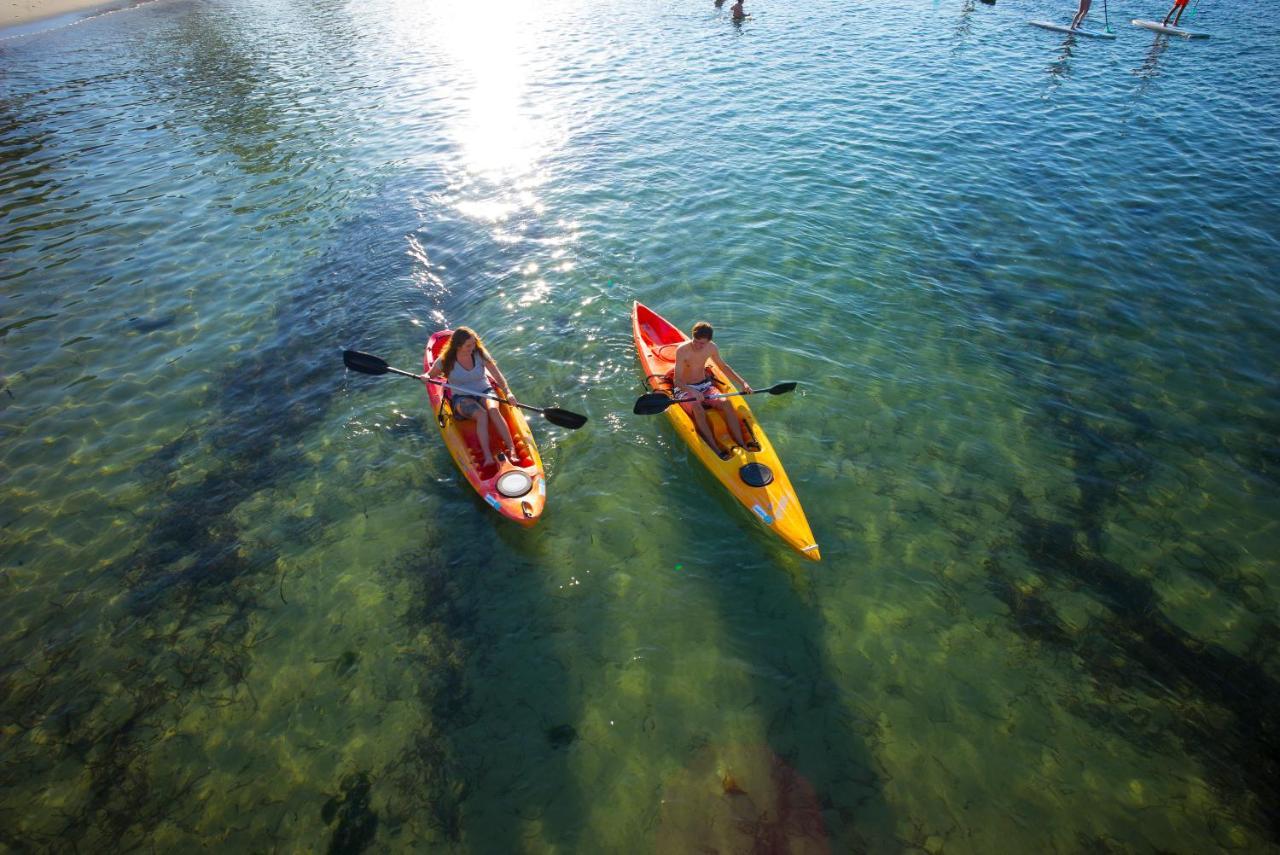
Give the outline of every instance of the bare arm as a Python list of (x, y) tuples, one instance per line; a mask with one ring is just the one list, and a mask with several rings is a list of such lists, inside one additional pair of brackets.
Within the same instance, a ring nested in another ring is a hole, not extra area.
[(505, 397), (511, 400), (515, 400), (515, 396), (510, 390), (509, 385), (505, 377), (497, 366), (493, 361), (486, 358), (485, 361), (488, 369), (498, 381), (502, 392)]
[(433, 363), (427, 374), (428, 377), (437, 377), (444, 376), (442, 358), (438, 358)]
[(711, 358), (715, 365), (743, 391), (750, 393), (752, 390), (749, 384), (721, 358), (718, 347), (711, 353)]

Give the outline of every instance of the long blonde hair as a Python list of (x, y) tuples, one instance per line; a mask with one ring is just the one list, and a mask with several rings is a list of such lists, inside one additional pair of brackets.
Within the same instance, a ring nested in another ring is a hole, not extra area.
[(448, 377), (456, 363), (458, 355), (457, 351), (469, 340), (474, 340), (476, 344), (475, 352), (477, 356), (487, 362), (492, 362), (478, 334), (472, 329), (466, 326), (459, 326), (454, 330), (441, 355), (443, 372)]

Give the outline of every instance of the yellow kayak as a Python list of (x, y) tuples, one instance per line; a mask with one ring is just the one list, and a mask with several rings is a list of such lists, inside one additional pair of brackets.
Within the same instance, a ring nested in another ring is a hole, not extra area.
[[(744, 397), (734, 397), (732, 406), (744, 429), (744, 436), (757, 442), (761, 450), (754, 453), (736, 446), (723, 419), (715, 409), (706, 409), (707, 418), (722, 448), (733, 448), (731, 458), (723, 461), (700, 435), (692, 418), (681, 405), (668, 406), (664, 411), (677, 432), (702, 463), (759, 521), (807, 558), (820, 561), (820, 553), (798, 498), (780, 461), (764, 431), (757, 423)], [(633, 334), (640, 362), (646, 376), (646, 383), (653, 391), (671, 394), (675, 351), (679, 345), (688, 340), (686, 335), (652, 310), (636, 301), (632, 314)], [(738, 391), (726, 376), (713, 368), (712, 374), (722, 395)]]

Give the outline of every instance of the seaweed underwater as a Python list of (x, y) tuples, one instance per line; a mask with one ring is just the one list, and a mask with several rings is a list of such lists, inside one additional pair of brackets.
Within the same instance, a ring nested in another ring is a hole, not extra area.
[[(84, 775), (80, 796), (53, 812), (28, 812), (21, 822), (1, 822), (0, 840), (20, 850), (34, 844), (114, 849), (142, 845), (163, 824), (199, 838), (203, 799), (192, 798), (202, 779), (201, 747), (176, 725), (196, 707), (257, 709), (248, 678), (258, 647), (271, 640), (272, 610), (288, 603), (278, 568), (277, 544), (245, 538), (236, 512), (253, 497), (279, 487), (306, 470), (305, 439), (324, 419), (342, 377), (339, 363), (309, 358), (317, 342), (339, 342), (367, 323), (394, 294), (357, 283), (372, 275), (359, 264), (372, 242), (389, 241), (385, 256), (407, 265), (402, 233), (390, 234), (375, 211), (373, 222), (354, 221), (340, 234), (327, 258), (283, 294), (276, 316), (277, 336), (220, 371), (205, 423), (195, 425), (151, 457), (138, 471), (153, 484), (157, 501), (135, 520), (145, 532), (141, 546), (102, 571), (123, 593), (105, 628), (120, 667), (103, 673), (91, 670), (84, 642), (67, 631), (48, 637), (38, 660), (8, 662), (0, 673), (0, 708), (15, 727), (5, 735), (0, 781), (7, 788), (35, 780), (71, 782)], [(358, 779), (342, 789), (347, 798), (334, 811), (333, 851), (357, 852), (371, 841), (378, 824), (364, 815), (370, 782)], [(298, 521), (296, 536), (323, 543), (329, 519)], [(331, 287), (336, 280), (362, 293), (346, 310), (335, 311)]]
[[(1266, 624), (1245, 656), (1193, 637), (1160, 612), (1158, 597), (1150, 585), (1119, 565), (1080, 547), (1077, 528), (1035, 517), (1026, 498), (1019, 496), (1010, 513), (1022, 527), (1018, 547), (1044, 577), (1087, 593), (1106, 605), (1111, 613), (1077, 630), (1068, 628), (1041, 593), (1021, 590), (1002, 568), (999, 549), (987, 563), (992, 592), (1007, 605), (1020, 633), (1074, 655), (1084, 666), (1098, 702), (1079, 696), (1069, 700), (1068, 707), (1087, 720), (1108, 727), (1124, 738), (1157, 749), (1161, 741), (1152, 742), (1154, 728), (1174, 736), (1188, 755), (1198, 757), (1227, 804), (1241, 804), (1240, 818), (1260, 825), (1273, 842), (1280, 841), (1280, 822), (1271, 808), (1280, 798), (1280, 686), (1259, 663), (1275, 655), (1280, 638), (1274, 625)], [(1134, 718), (1125, 708), (1134, 695), (1143, 695), (1175, 712), (1158, 722)]]
[[(180, 753), (169, 744), (174, 725), (190, 705), (256, 704), (244, 682), (255, 646), (265, 640), (257, 627), (265, 591), (273, 589), (274, 555), (270, 547), (252, 547), (241, 540), (232, 513), (243, 500), (284, 477), (297, 465), (297, 441), (317, 419), (333, 384), (318, 365), (302, 366), (280, 379), (271, 367), (292, 362), (293, 340), (258, 352), (227, 371), (215, 412), (220, 416), (205, 436), (219, 462), (201, 479), (174, 485), (190, 436), (184, 436), (161, 451), (144, 469), (162, 492), (162, 499), (142, 523), (148, 528), (143, 547), (103, 571), (126, 592), (121, 611), (109, 619), (111, 643), (124, 660), (119, 671), (94, 674), (81, 661), (79, 640), (55, 638), (46, 643), (44, 661), (5, 669), (4, 707), (28, 738), (10, 741), (1, 775), (6, 785), (82, 767), (89, 778), (84, 799), (42, 830), (25, 826), (36, 840), (112, 848), (138, 844), (165, 821), (189, 828), (199, 802), (186, 798), (199, 779), (199, 765), (158, 762), (161, 757)], [(285, 313), (299, 335), (317, 332), (304, 294), (313, 283), (305, 284), (296, 314)]]
[[(1084, 720), (1106, 728), (1134, 744), (1157, 752), (1169, 737), (1201, 763), (1226, 808), (1240, 822), (1255, 826), (1271, 843), (1280, 843), (1280, 816), (1273, 808), (1280, 800), (1280, 684), (1263, 665), (1275, 659), (1280, 632), (1257, 596), (1263, 581), (1238, 566), (1232, 547), (1221, 542), (1205, 542), (1186, 532), (1167, 530), (1165, 536), (1176, 544), (1163, 560), (1170, 565), (1135, 570), (1108, 558), (1107, 521), (1117, 511), (1142, 506), (1156, 464), (1173, 440), (1195, 443), (1198, 437), (1170, 437), (1137, 405), (1141, 395), (1125, 381), (1127, 374), (1099, 355), (1088, 337), (1107, 332), (1083, 327), (1082, 312), (1063, 311), (1050, 326), (1041, 319), (1020, 317), (1013, 301), (997, 299), (1025, 351), (1042, 355), (1044, 365), (1071, 365), (1093, 379), (1081, 393), (1066, 389), (1055, 377), (1027, 372), (1027, 361), (1010, 358), (1017, 348), (1001, 347), (1006, 363), (1028, 388), (1042, 389), (1039, 420), (1070, 456), (1076, 496), (1052, 502), (1062, 519), (1047, 519), (1019, 488), (1008, 500), (1008, 519), (1016, 526), (1012, 539), (992, 542), (986, 566), (989, 590), (1007, 607), (1015, 631), (1049, 649), (1071, 654), (1065, 661), (1078, 662), (1091, 688), (1065, 699), (1067, 708)], [(1162, 599), (1149, 579), (1179, 572), (1193, 574), (1262, 619), (1244, 655), (1190, 634), (1162, 611)], [(1053, 590), (1081, 591), (1106, 610), (1082, 627), (1071, 626), (1054, 611)], [(1025, 562), (1040, 578), (1030, 585), (1006, 568)], [(1102, 411), (1107, 417), (1086, 419), (1081, 413)]]
[(415, 817), (425, 817), (426, 838), (457, 843), (462, 837), (462, 808), (468, 794), (466, 770), (451, 742), (450, 731), (466, 722), (468, 693), (464, 676), (470, 651), (461, 639), (473, 636), (475, 615), (462, 603), (458, 583), (439, 552), (431, 551), (407, 557), (393, 570), (411, 583), (411, 600), (405, 614), (406, 630), (427, 636), (400, 654), (412, 661), (420, 678), (413, 691), (425, 711), (423, 732), (412, 733), (399, 757), (380, 773), (390, 781), (392, 793), (387, 804), (388, 822), (397, 827), (412, 822)]

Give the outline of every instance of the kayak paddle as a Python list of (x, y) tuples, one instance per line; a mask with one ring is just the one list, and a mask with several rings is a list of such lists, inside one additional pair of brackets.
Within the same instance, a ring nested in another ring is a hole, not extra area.
[(460, 389), (440, 380), (428, 378), (426, 374), (416, 374), (390, 366), (385, 360), (369, 354), (351, 350), (343, 350), (343, 361), (347, 368), (362, 373), (373, 375), (393, 373), (458, 391), (463, 394), (484, 398), (519, 407), (525, 410), (539, 413), (555, 425), (575, 430), (585, 425), (587, 421), (586, 416), (558, 408), (541, 408), (505, 399), (497, 396), (480, 394), (464, 389)]
[[(653, 392), (641, 396), (635, 403), (633, 413), (640, 415), (651, 415), (663, 412), (678, 400), (662, 392)], [(751, 392), (738, 392), (720, 395), (718, 397), (746, 396), (752, 394), (763, 394), (778, 395), (792, 392), (796, 387), (798, 382), (788, 381), (776, 384), (766, 389), (758, 389)]]

